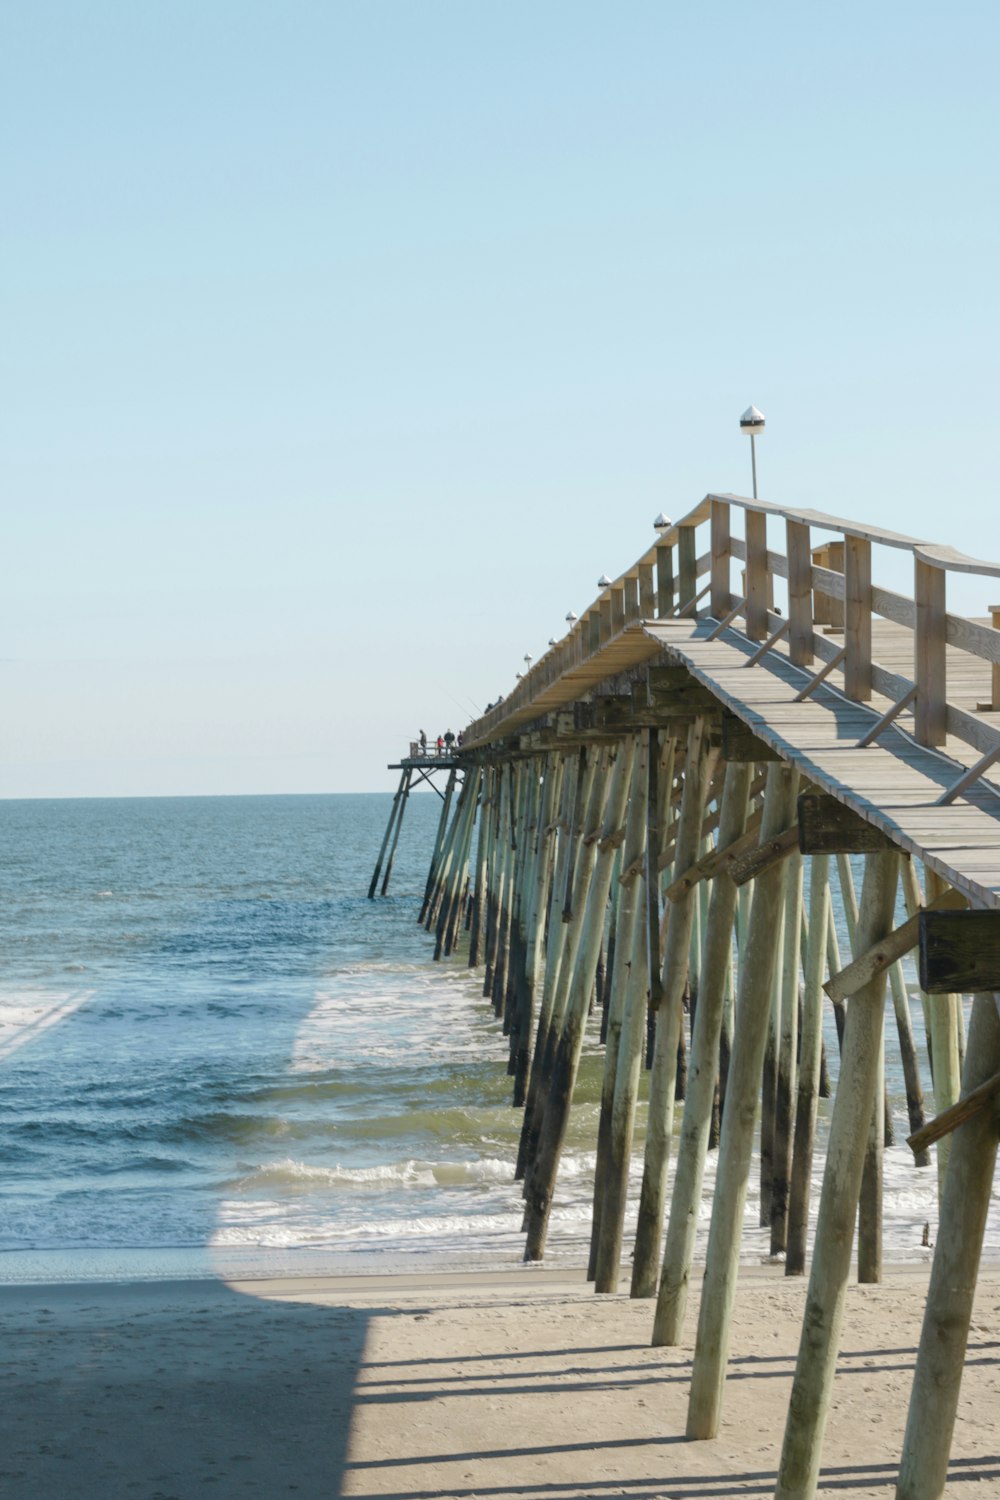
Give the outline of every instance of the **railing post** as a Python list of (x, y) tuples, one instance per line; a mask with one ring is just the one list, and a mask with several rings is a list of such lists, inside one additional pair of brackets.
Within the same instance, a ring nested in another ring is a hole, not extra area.
[(672, 614), (674, 605), (673, 544), (663, 544), (656, 547), (657, 583), (657, 599), (656, 612), (658, 618), (666, 618)]
[(746, 633), (750, 640), (763, 640), (767, 637), (768, 586), (766, 513), (747, 509), (745, 515), (746, 559)]
[(844, 673), (844, 685), (847, 696), (857, 701), (869, 701), (872, 695), (871, 624), (871, 542), (862, 538), (847, 536), (845, 540), (845, 639), (846, 653)]
[(644, 619), (653, 619), (655, 610), (655, 601), (653, 567), (652, 563), (639, 564), (638, 573), (638, 580), (639, 618)]
[[(679, 609), (692, 615), (696, 613), (696, 606), (692, 603), (698, 591), (697, 578), (697, 558), (695, 526), (680, 524), (678, 528)], [(685, 609), (689, 604), (691, 609)]]
[[(844, 622), (844, 604), (842, 599), (828, 594), (819, 587), (814, 592), (814, 620), (816, 624), (828, 626), (835, 630), (841, 628)], [(844, 541), (839, 541), (826, 544), (816, 549), (813, 555), (813, 560), (816, 565), (833, 572), (843, 572), (845, 564), (844, 559)]]
[(924, 745), (935, 746), (943, 744), (946, 738), (946, 665), (945, 656), (946, 634), (946, 572), (915, 557), (915, 579), (914, 590), (916, 606), (915, 655), (914, 675), (917, 688), (915, 711), (915, 732), (917, 740)]
[[(993, 664), (991, 670), (991, 702), (993, 710), (1000, 710), (1000, 666)], [(992, 628), (1000, 630), (1000, 605), (990, 605)]]
[(617, 634), (623, 629), (625, 621), (625, 591), (623, 586), (617, 586), (610, 589), (611, 625), (612, 634)]
[(586, 617), (588, 636), (588, 654), (593, 654), (598, 651), (601, 643), (601, 615), (599, 607), (595, 605), (588, 613)]
[(626, 625), (639, 620), (638, 579), (630, 576), (623, 580), (624, 620)]
[(796, 666), (809, 667), (814, 660), (813, 633), (812, 563), (810, 549), (810, 530), (807, 524), (788, 520), (786, 524), (786, 542), (788, 573), (788, 600), (790, 627), (789, 643), (790, 659)]
[(726, 501), (712, 500), (711, 505), (711, 610), (713, 617), (720, 621), (730, 612), (731, 582), (730, 522), (729, 505)]
[(599, 639), (601, 645), (606, 644), (610, 639), (613, 632), (612, 605), (610, 593), (606, 592), (599, 601), (600, 631)]

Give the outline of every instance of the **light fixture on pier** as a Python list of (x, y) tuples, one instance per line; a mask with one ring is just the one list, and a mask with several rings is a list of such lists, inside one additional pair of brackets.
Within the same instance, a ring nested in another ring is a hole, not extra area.
[(752, 404), (742, 415), (740, 419), (740, 430), (750, 436), (751, 445), (753, 498), (757, 500), (757, 482), (755, 448), (755, 438), (764, 432), (765, 426), (765, 418), (762, 412)]
[(516, 680), (518, 681), (522, 680), (523, 675), (520, 671), (515, 674), (516, 676)]
[(611, 580), (606, 573), (602, 573), (601, 577), (598, 580), (598, 587), (602, 589), (611, 586)]
[(533, 658), (531, 653), (525, 653), (523, 660), (529, 668)]
[(557, 643), (556, 637), (550, 637), (548, 643), (549, 647), (554, 647)]
[(571, 625), (579, 618), (571, 609), (565, 616), (565, 620)]
[(668, 529), (673, 525), (672, 520), (661, 511), (653, 522), (654, 529), (661, 531)]

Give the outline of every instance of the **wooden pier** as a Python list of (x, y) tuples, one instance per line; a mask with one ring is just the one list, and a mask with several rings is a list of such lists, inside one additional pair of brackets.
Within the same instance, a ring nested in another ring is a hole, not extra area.
[[(483, 966), (485, 992), (505, 1022), (515, 1105), (525, 1111), (515, 1175), (524, 1182), (526, 1259), (542, 1258), (578, 1066), (596, 996), (605, 1044), (590, 1270), (598, 1294), (619, 1290), (626, 1188), (641, 1070), (648, 1065), (648, 1118), (630, 1294), (653, 1299), (652, 1343), (672, 1345), (682, 1340), (707, 1151), (719, 1150), (689, 1396), (687, 1437), (712, 1438), (721, 1424), (743, 1218), (756, 1130), (760, 1126), (763, 1212), (787, 1275), (808, 1274), (799, 1351), (775, 1496), (795, 1500), (815, 1496), (856, 1232), (859, 1280), (880, 1279), (885, 1003), (899, 1039), (915, 1163), (937, 1156), (939, 1226), (896, 1494), (899, 1500), (937, 1500), (943, 1493), (997, 1147), (1000, 1070), (1000, 608), (973, 619), (947, 611), (948, 572), (1000, 579), (1000, 567), (945, 547), (809, 510), (787, 509), (732, 495), (710, 495), (623, 571), (497, 706), (467, 727), (449, 779), (420, 919), (436, 933), (436, 957), (451, 955), (468, 925), (470, 964)], [(822, 1007), (834, 1005), (841, 1051), (811, 1263), (805, 1246), (818, 1100), (824, 1072)], [(925, 1123), (914, 1031), (900, 959), (919, 952), (919, 1009), (933, 1066), (933, 1122)], [(873, 561), (885, 548), (910, 555), (912, 594), (898, 594), (873, 583)], [(845, 914), (852, 953), (839, 954), (830, 891)], [(406, 804), (407, 760), (379, 865)], [(974, 995), (967, 1036), (961, 994)]]

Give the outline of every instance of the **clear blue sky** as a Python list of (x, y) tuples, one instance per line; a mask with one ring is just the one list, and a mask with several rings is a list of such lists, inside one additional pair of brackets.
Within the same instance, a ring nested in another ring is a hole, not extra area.
[[(391, 784), (384, 766), (418, 730), (456, 729), (592, 598), (600, 571), (618, 572), (647, 546), (656, 511), (683, 514), (709, 489), (748, 490), (748, 455), (737, 416), (753, 400), (769, 417), (760, 452), (760, 492), (1000, 556), (996, 431), (1000, 353), (997, 62), (1000, 13), (995, 5), (792, 5), (333, 0), (5, 1), (0, 5), (2, 542), (0, 796), (372, 790)], [(951, 606), (982, 612), (996, 587), (974, 581), (949, 593)]]

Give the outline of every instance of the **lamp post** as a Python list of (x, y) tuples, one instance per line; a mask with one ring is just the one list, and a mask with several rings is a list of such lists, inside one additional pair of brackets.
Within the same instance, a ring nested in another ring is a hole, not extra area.
[(765, 419), (763, 413), (752, 404), (742, 415), (740, 419), (740, 429), (750, 437), (751, 447), (753, 494), (753, 499), (758, 499), (755, 448), (755, 438), (757, 434), (762, 434), (765, 428)]

